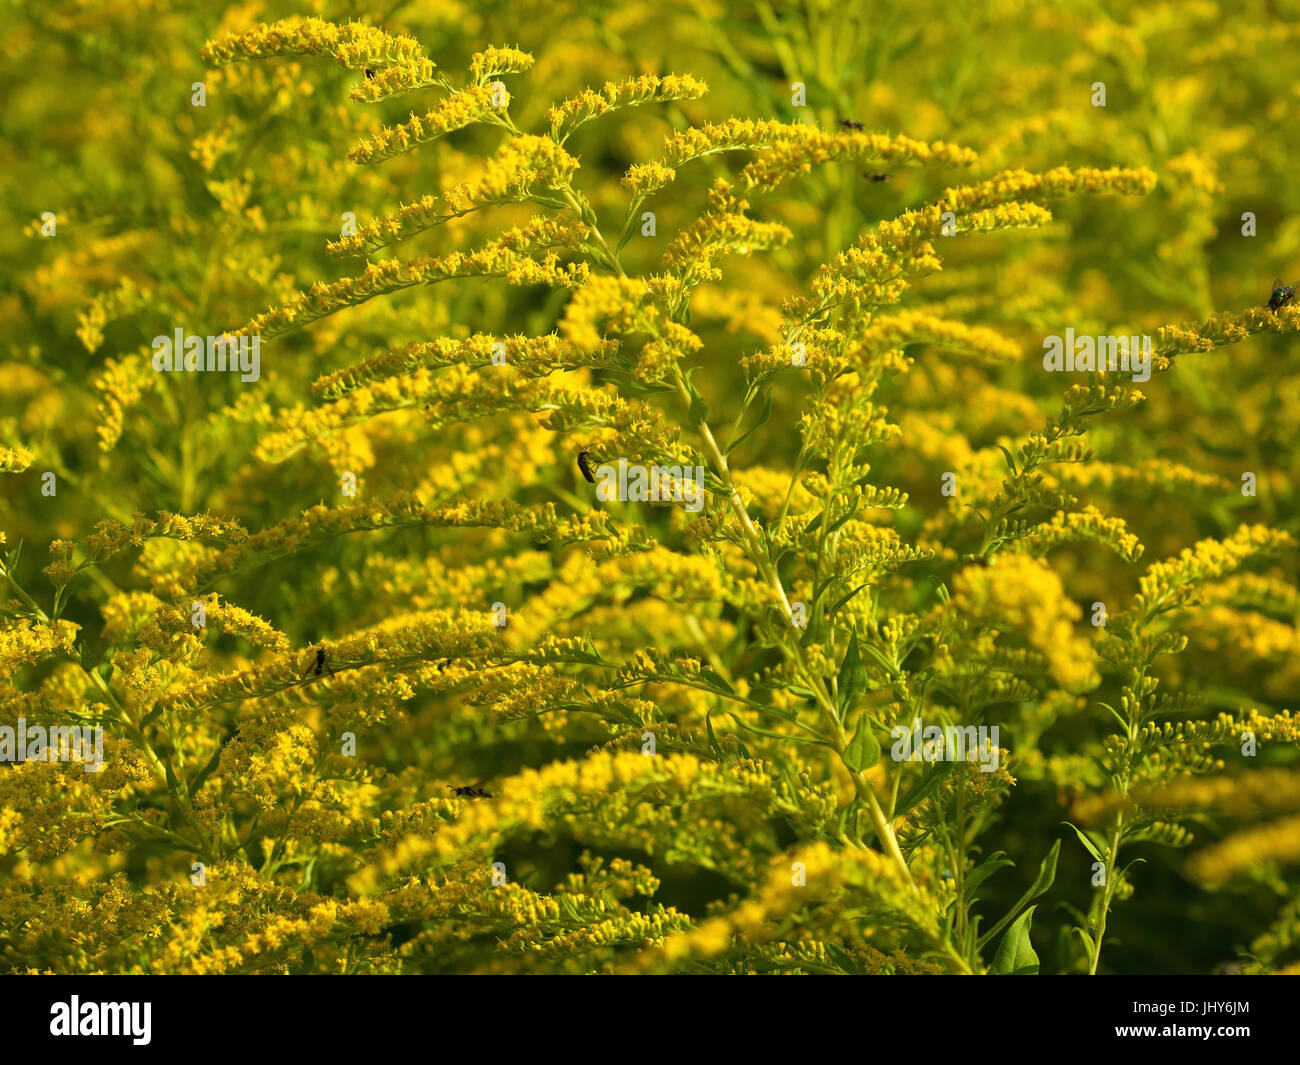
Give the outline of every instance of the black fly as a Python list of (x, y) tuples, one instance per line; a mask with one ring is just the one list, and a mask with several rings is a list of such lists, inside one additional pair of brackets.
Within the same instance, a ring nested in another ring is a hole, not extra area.
[(324, 647), (316, 648), (315, 660), (309, 666), (307, 671), (303, 676), (305, 677), (312, 674), (318, 677), (322, 675), (322, 671), (326, 671), (331, 677), (335, 676), (334, 670), (329, 665)]
[(875, 184), (890, 181), (890, 175), (886, 173), (870, 173), (862, 175)]
[(859, 131), (863, 130), (864, 128), (863, 124), (850, 119), (842, 119), (839, 124), (843, 128)]
[(594, 473), (595, 465), (590, 452), (584, 449), (580, 451), (577, 457), (577, 463), (579, 468), (587, 482), (594, 484), (596, 480)]
[(493, 796), (483, 788), (486, 778), (481, 778), (470, 785), (459, 787), (451, 785), (447, 785), (448, 789), (453, 791), (457, 797), (476, 798), (492, 798)]

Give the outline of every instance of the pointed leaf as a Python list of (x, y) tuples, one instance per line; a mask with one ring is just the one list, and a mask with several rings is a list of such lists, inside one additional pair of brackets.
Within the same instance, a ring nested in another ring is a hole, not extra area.
[(870, 768), (880, 762), (881, 752), (880, 745), (874, 734), (874, 729), (865, 714), (859, 723), (857, 731), (844, 752), (843, 759), (846, 766), (851, 770), (856, 772)]
[(711, 670), (703, 667), (699, 672), (699, 677), (704, 681), (706, 685), (718, 691), (728, 694), (734, 694), (734, 688), (723, 679)]
[(936, 792), (944, 780), (954, 770), (956, 762), (937, 762), (930, 768), (924, 771), (919, 781), (906, 792), (895, 808), (894, 816), (898, 817), (928, 798)]
[(829, 609), (828, 616), (833, 617), (837, 610), (844, 605), (857, 595), (862, 589), (870, 585), (872, 582), (865, 582), (858, 586), (835, 602)]
[(848, 649), (842, 664), (838, 682), (838, 686), (841, 718), (855, 707), (867, 688), (867, 677), (866, 670), (859, 655), (859, 642), (855, 632), (851, 637)]
[(726, 454), (729, 455), (737, 448), (750, 436), (765, 424), (770, 418), (772, 411), (772, 392), (770, 388), (764, 392), (763, 405), (755, 422), (726, 448)]
[(1018, 473), (1015, 462), (1010, 452), (1003, 445), (997, 445), (1002, 452), (1006, 460), (1006, 462), (1012, 474), (1015, 475)]
[(1071, 827), (1090, 854), (1098, 861), (1104, 861), (1101, 854), (1097, 848), (1085, 833), (1077, 827), (1068, 821), (1064, 821), (1063, 824)]
[(978, 940), (980, 946), (995, 937), (1020, 911), (1024, 906), (1047, 891), (1054, 881), (1061, 842), (1058, 838), (1054, 843), (1047, 856), (1043, 859), (1036, 877), (1030, 887), (995, 925)]
[(1031, 945), (1029, 932), (1035, 907), (1031, 906), (1011, 926), (1001, 941), (992, 963), (988, 971), (990, 975), (1037, 975), (1039, 971), (1039, 960)]
[(976, 889), (982, 882), (1001, 868), (1014, 866), (1014, 862), (1006, 858), (1005, 853), (1001, 851), (996, 851), (977, 867), (966, 874), (963, 880), (963, 885), (967, 898), (974, 898)]

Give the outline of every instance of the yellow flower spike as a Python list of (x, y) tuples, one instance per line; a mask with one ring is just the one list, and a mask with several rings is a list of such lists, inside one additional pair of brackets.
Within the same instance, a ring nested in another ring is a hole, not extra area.
[(398, 63), (411, 63), (422, 58), (422, 50), (415, 37), (391, 35), (382, 30), (356, 22), (339, 25), (314, 18), (292, 18), (259, 27), (245, 34), (228, 36), (205, 45), (200, 54), (204, 61), (216, 65), (251, 59), (293, 55), (326, 55), (341, 65), (353, 69), (362, 69), (369, 66), (384, 67)]
[(618, 83), (606, 83), (600, 91), (588, 90), (551, 108), (547, 113), (551, 128), (551, 137), (561, 145), (572, 133), (586, 123), (607, 113), (652, 101), (659, 102), (699, 98), (707, 93), (708, 85), (689, 76), (672, 76), (660, 77), (646, 75)]
[(483, 121), (495, 109), (494, 92), (490, 87), (480, 86), (447, 97), (432, 110), (420, 117), (413, 117), (407, 122), (369, 136), (349, 150), (348, 159), (352, 162), (362, 164), (375, 164), (413, 150), (446, 134)]

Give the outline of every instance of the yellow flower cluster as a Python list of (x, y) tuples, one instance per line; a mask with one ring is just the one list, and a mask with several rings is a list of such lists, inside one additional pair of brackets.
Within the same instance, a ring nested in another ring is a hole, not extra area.
[[(17, 6), (0, 35), (20, 80), (9, 131), (47, 149), (0, 172), (23, 221), (7, 243), (0, 406), (0, 730), (102, 727), (104, 769), (33, 759), (0, 767), (0, 971), (247, 973), (813, 973), (1103, 971), (1156, 956), (1142, 936), (1113, 953), (1106, 922), (1120, 906), (1161, 940), (1169, 913), (1206, 909), (1234, 877), (1294, 896), (1300, 864), (1296, 650), (1300, 303), (1287, 291), (1300, 257), (1300, 227), (1285, 223), (1295, 166), (1288, 129), (1296, 97), (1281, 56), (1298, 36), (1260, 1), (1038, 13), (1005, 1), (971, 19), (935, 3), (865, 21), (854, 5), (661, 8), (623, 0), (564, 11), (564, 29), (487, 5), (407, 5), (370, 24), (231, 8), (217, 26), (171, 9), (141, 21), (138, 5)], [(145, 339), (177, 329), (216, 336), (235, 323), (264, 344), (260, 378), (155, 373)], [(1150, 336), (1156, 374), (1140, 393), (1127, 373), (1042, 373), (1045, 337)], [(1300, 907), (1234, 917), (1255, 972), (1286, 970), (1300, 941)], [(898, 757), (891, 728), (951, 728), (980, 761)], [(1157, 906), (1135, 848), (1193, 848)], [(103, 90), (78, 109), (55, 80), (68, 72)], [(1184, 968), (1234, 948), (1208, 939), (1177, 957)]]
[(572, 133), (586, 123), (608, 112), (652, 101), (666, 101), (699, 98), (707, 93), (709, 86), (691, 77), (670, 75), (665, 77), (645, 75), (619, 83), (607, 82), (599, 92), (588, 90), (549, 109), (547, 116), (551, 126), (551, 137), (562, 145)]
[(494, 101), (494, 90), (487, 86), (477, 86), (449, 96), (421, 117), (413, 116), (406, 122), (371, 135), (350, 149), (347, 157), (351, 162), (362, 164), (378, 163), (414, 149), (446, 134), (484, 120), (499, 104)]
[(287, 19), (260, 27), (245, 34), (226, 36), (205, 46), (200, 54), (204, 61), (217, 65), (243, 60), (292, 55), (319, 55), (331, 57), (342, 66), (357, 70), (370, 66), (385, 67), (398, 64), (410, 64), (423, 57), (422, 47), (414, 37), (391, 35), (377, 28), (354, 22), (340, 25), (312, 17), (304, 19)]
[(556, 189), (568, 184), (578, 166), (577, 161), (550, 139), (536, 136), (522, 135), (506, 142), (475, 179), (458, 184), (444, 193), (442, 197), (452, 211), (463, 213), (483, 206), (528, 199), (535, 188)]
[(1074, 624), (1082, 617), (1082, 608), (1065, 596), (1059, 575), (1042, 561), (1025, 555), (1005, 555), (995, 558), (986, 568), (965, 567), (955, 577), (951, 607), (999, 627), (1005, 625), (1023, 634), (1028, 646), (1044, 657), (1055, 681), (1068, 692), (1088, 691), (1100, 681), (1094, 656), (1086, 640), (1074, 633)]

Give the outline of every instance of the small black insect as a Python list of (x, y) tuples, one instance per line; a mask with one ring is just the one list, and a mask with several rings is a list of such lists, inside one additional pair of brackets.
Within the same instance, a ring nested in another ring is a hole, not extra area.
[(890, 179), (890, 175), (886, 173), (869, 173), (862, 175), (874, 183), (888, 182)]
[(839, 122), (841, 127), (848, 129), (860, 131), (864, 129), (863, 124), (850, 119), (844, 119)]
[(302, 676), (306, 676), (314, 673), (315, 676), (321, 676), (323, 670), (328, 672), (331, 677), (335, 675), (334, 671), (329, 665), (324, 648), (317, 648), (314, 661), (309, 666), (307, 672)]
[(364, 74), (367, 80), (375, 78), (375, 72), (371, 69), (367, 68), (364, 70)]
[(460, 787), (448, 785), (448, 789), (453, 791), (457, 797), (478, 798), (493, 798), (492, 794), (486, 791), (483, 787), (486, 778), (482, 778), (469, 785)]
[(595, 464), (589, 451), (584, 449), (580, 451), (577, 457), (577, 463), (579, 468), (587, 482), (594, 483), (596, 479), (594, 475)]
[(1280, 279), (1274, 281), (1270, 298), (1267, 305), (1275, 315), (1278, 309), (1292, 304), (1295, 300), (1297, 287), (1300, 287), (1300, 280), (1289, 286), (1285, 285)]

